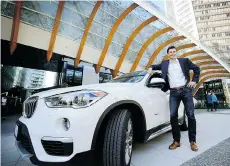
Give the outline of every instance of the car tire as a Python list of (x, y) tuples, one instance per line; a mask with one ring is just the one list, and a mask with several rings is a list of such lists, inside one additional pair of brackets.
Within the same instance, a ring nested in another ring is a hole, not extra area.
[(131, 112), (125, 109), (121, 109), (114, 112), (110, 118), (108, 122), (108, 124), (106, 128), (104, 141), (103, 148), (103, 165), (106, 166), (130, 166), (132, 154), (133, 134), (133, 128), (132, 117)]
[(188, 122), (187, 115), (186, 117), (185, 111), (184, 109), (183, 123), (180, 125), (180, 130), (183, 131), (187, 131), (188, 129), (188, 125), (187, 127)]

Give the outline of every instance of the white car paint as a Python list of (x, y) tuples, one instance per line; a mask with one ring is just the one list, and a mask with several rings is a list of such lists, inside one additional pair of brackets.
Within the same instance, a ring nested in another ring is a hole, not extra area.
[[(38, 96), (39, 98), (37, 104), (36, 110), (31, 118), (20, 117), (19, 121), (26, 125), (28, 129), (34, 150), (38, 160), (48, 162), (64, 162), (69, 160), (76, 154), (90, 150), (91, 148), (94, 132), (97, 124), (101, 116), (106, 109), (114, 103), (124, 100), (133, 100), (140, 104), (144, 112), (146, 120), (146, 128), (149, 130), (162, 124), (169, 122), (170, 118), (169, 109), (169, 94), (164, 92), (158, 88), (150, 88), (146, 86), (146, 81), (149, 77), (148, 73), (140, 82), (134, 83), (111, 83), (97, 84), (55, 89), (38, 93), (31, 96)], [(107, 93), (107, 95), (95, 103), (88, 107), (79, 109), (67, 108), (49, 108), (45, 103), (45, 98), (50, 96), (73, 91), (81, 90), (83, 89), (101, 90)], [(48, 139), (49, 138), (55, 140), (66, 138), (68, 140), (73, 140), (73, 151), (72, 155), (63, 157), (59, 156), (51, 156), (46, 153), (41, 143), (42, 138)], [(70, 127), (68, 131), (64, 130), (62, 124), (62, 118), (67, 118), (70, 122)], [(179, 117), (183, 117), (183, 105), (181, 104), (179, 112)], [(22, 149), (21, 153), (25, 153)]]

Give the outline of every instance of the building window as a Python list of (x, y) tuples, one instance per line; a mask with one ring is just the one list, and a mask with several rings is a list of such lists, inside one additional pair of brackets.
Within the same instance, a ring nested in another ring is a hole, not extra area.
[(230, 32), (225, 32), (225, 36), (230, 36)]
[(205, 8), (207, 8), (211, 7), (211, 4), (207, 4), (206, 3)]
[(222, 2), (222, 6), (226, 6), (227, 4), (227, 2)]
[(214, 7), (219, 7), (220, 5), (220, 3), (216, 3), (215, 2)]
[(203, 9), (203, 5), (201, 5), (197, 8), (202, 9)]

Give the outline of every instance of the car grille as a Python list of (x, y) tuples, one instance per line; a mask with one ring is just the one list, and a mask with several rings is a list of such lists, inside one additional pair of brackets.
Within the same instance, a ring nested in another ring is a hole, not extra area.
[(44, 148), (47, 154), (55, 156), (68, 156), (72, 154), (73, 150), (73, 143), (65, 143), (58, 141), (49, 141), (43, 140), (41, 141)]
[(34, 97), (32, 97), (26, 100), (24, 104), (24, 113), (27, 118), (31, 118), (34, 113), (35, 110), (37, 105), (38, 97), (36, 96)]

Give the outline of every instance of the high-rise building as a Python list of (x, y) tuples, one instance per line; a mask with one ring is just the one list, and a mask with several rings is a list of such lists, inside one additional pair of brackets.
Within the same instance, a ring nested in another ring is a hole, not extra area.
[(227, 60), (229, 64), (230, 62), (230, 1), (224, 0), (192, 0), (192, 3), (195, 15), (200, 41), (202, 41), (205, 45), (210, 47), (214, 49), (213, 50), (218, 56), (224, 60)]
[(15, 76), (13, 84), (13, 86), (20, 86), (22, 77), (23, 68), (21, 67), (14, 67), (15, 69)]
[(1, 86), (5, 88), (6, 89), (11, 89), (11, 88), (16, 86), (20, 86), (22, 75), (22, 68), (20, 67), (4, 66), (1, 69), (1, 78), (2, 82)]
[(41, 70), (30, 69), (26, 69), (24, 68), (22, 76), (21, 86), (27, 89), (27, 88), (32, 89), (43, 88), (44, 86), (45, 71)]
[(228, 81), (230, 80), (223, 79), (222, 81), (225, 97), (226, 95), (226, 103), (229, 104), (230, 104), (230, 83)]
[(196, 22), (193, 10), (192, 1), (190, 0), (165, 0), (166, 14), (166, 15), (174, 21), (184, 30), (194, 38), (199, 41), (199, 37), (197, 29)]
[(166, 16), (172, 20), (173, 22), (177, 22), (176, 19), (175, 11), (174, 8), (173, 1), (172, 0), (168, 1), (165, 0), (165, 6), (166, 12)]

